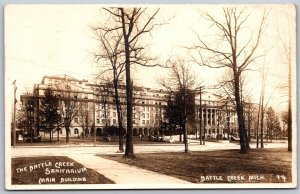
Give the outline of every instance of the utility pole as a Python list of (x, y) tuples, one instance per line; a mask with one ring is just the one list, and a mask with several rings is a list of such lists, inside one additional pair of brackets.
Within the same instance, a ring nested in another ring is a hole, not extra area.
[(202, 143), (202, 90), (203, 86), (200, 86), (200, 96), (199, 101), (200, 99), (199, 105), (200, 103), (199, 118), (199, 128), (200, 132), (199, 134), (200, 138), (199, 136), (200, 141), (200, 145), (204, 145)]
[(13, 118), (13, 147), (17, 146), (16, 145), (16, 91), (17, 89), (16, 85), (16, 81), (15, 79), (13, 83), (14, 87), (14, 103), (13, 101), (14, 105)]
[(96, 145), (96, 133), (95, 118), (95, 98), (94, 96), (93, 103), (93, 121), (94, 135), (94, 148)]

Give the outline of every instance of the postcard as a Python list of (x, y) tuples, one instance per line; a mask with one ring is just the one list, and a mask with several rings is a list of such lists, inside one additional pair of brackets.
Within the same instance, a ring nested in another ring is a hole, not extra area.
[(5, 94), (5, 185), (8, 190), (113, 189), (159, 189), (292, 188), (297, 187), (296, 50), (296, 10), (294, 4), (224, 4), (162, 5), (69, 4), (9, 4), (4, 8)]

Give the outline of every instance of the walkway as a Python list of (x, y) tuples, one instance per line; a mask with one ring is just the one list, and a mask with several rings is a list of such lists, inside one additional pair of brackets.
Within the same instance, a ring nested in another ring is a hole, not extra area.
[(107, 159), (93, 155), (88, 154), (83, 156), (81, 155), (75, 155), (69, 154), (68, 157), (74, 160), (79, 163), (83, 164), (85, 167), (90, 168), (94, 170), (108, 178), (118, 184), (192, 184), (186, 181), (175, 178), (139, 168)]
[[(115, 182), (118, 184), (133, 184), (133, 188), (139, 184), (158, 184), (162, 185), (171, 184), (191, 184), (191, 183), (172, 177), (132, 166), (103, 158), (95, 155), (108, 154), (117, 154), (118, 145), (102, 145), (94, 147), (92, 146), (72, 146), (66, 145), (64, 146), (55, 146), (51, 147), (47, 146), (35, 146), (33, 147), (25, 146), (8, 149), (8, 153), (12, 158), (25, 157), (52, 156), (66, 156), (85, 166), (94, 170)], [(183, 144), (138, 144), (134, 146), (135, 153), (178, 152), (183, 152), (184, 148)], [(199, 142), (191, 140), (189, 146), (189, 151), (207, 151), (227, 149), (239, 149), (239, 145), (234, 143), (229, 143), (228, 141), (214, 142), (206, 142), (206, 145), (199, 145)], [(266, 143), (264, 148), (278, 148), (287, 147), (287, 143)], [(255, 145), (251, 145), (251, 147), (255, 147)]]

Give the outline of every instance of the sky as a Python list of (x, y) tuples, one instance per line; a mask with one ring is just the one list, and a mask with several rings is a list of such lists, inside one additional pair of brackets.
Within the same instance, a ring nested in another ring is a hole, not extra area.
[[(97, 48), (97, 42), (93, 37), (90, 26), (105, 23), (105, 18), (101, 14), (99, 5), (10, 5), (5, 7), (5, 27), (4, 31), (5, 41), (5, 93), (6, 99), (10, 100), (13, 93), (12, 81), (16, 80), (17, 86), (17, 100), (19, 95), (27, 91), (32, 91), (33, 85), (41, 82), (44, 75), (59, 75), (66, 74), (75, 78), (92, 80), (94, 75), (97, 71), (96, 65), (91, 54)], [(295, 12), (292, 5), (243, 5), (251, 14), (245, 25), (244, 35), (239, 41), (246, 42), (252, 31), (256, 30), (264, 10), (268, 11), (268, 17), (265, 30), (258, 53), (263, 53), (265, 49), (269, 50), (264, 60), (260, 59), (251, 64), (252, 69), (261, 69), (264, 62), (267, 70), (266, 98), (270, 100), (269, 104), (280, 110), (286, 110), (287, 90), (282, 88), (287, 82), (288, 68), (281, 43), (278, 38), (278, 30), (286, 43), (291, 38), (292, 45), (293, 67), (295, 71)], [(166, 24), (154, 30), (150, 36), (145, 37), (145, 42), (150, 44), (149, 53), (158, 59), (158, 63), (164, 63), (169, 57), (177, 57), (189, 60), (191, 52), (184, 48), (198, 43), (196, 33), (207, 42), (214, 42), (218, 33), (208, 22), (201, 17), (201, 13), (207, 12), (218, 18), (222, 18), (222, 5), (163, 5), (158, 15)], [(156, 88), (161, 87), (155, 82), (158, 78), (168, 76), (168, 70), (159, 68), (148, 68), (136, 66), (132, 68), (134, 82), (138, 85)], [(222, 76), (224, 69), (211, 69), (207, 67), (202, 67), (194, 63), (192, 67), (199, 82), (206, 86), (214, 86)], [(247, 88), (251, 92), (253, 101), (258, 103), (261, 81), (261, 73), (250, 70), (247, 74)]]

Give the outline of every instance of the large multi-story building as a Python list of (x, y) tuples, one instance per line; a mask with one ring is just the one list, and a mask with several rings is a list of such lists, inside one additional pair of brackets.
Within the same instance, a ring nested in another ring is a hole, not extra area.
[[(44, 76), (40, 84), (35, 84), (32, 93), (20, 95), (22, 103), (26, 103), (30, 102), (34, 108), (31, 111), (31, 115), (34, 115), (34, 123), (29, 130), (36, 134), (44, 130), (41, 124), (40, 110), (41, 106), (41, 100), (44, 96), (45, 90), (49, 87), (62, 99), (71, 99), (75, 103), (73, 107), (76, 110), (74, 115), (67, 115), (66, 107), (61, 108), (62, 121), (68, 117), (71, 118), (70, 137), (79, 137), (82, 135), (88, 135), (93, 134), (95, 129), (96, 135), (104, 135), (108, 133), (117, 133), (118, 120), (113, 89), (113, 85), (110, 83), (103, 84), (91, 83), (89, 81), (77, 79), (66, 75), (61, 76)], [(189, 129), (189, 132), (194, 133), (198, 131), (200, 120), (204, 131), (209, 135), (224, 134), (230, 132), (236, 133), (237, 126), (235, 112), (229, 102), (220, 95), (207, 92), (202, 95), (201, 106), (200, 103), (200, 94), (194, 91), (195, 111), (195, 125), (192, 125), (194, 129)], [(133, 91), (133, 135), (144, 134), (142, 135), (158, 134), (162, 124), (168, 120), (164, 117), (167, 104), (167, 100), (169, 95), (167, 91), (154, 89), (143, 87), (134, 86)], [(122, 123), (126, 131), (126, 91), (124, 83), (118, 89), (121, 106)], [(66, 136), (66, 132), (63, 125), (59, 125), (55, 131), (57, 131), (57, 135)], [(199, 116), (202, 111), (201, 118)]]

